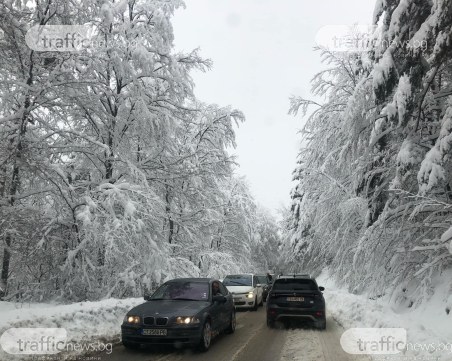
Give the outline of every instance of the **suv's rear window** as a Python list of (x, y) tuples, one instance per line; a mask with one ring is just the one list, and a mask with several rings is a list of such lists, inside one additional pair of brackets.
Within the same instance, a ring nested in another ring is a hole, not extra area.
[(315, 282), (311, 280), (303, 279), (278, 279), (274, 281), (273, 289), (276, 290), (310, 290), (315, 291), (313, 290), (318, 290), (318, 288)]

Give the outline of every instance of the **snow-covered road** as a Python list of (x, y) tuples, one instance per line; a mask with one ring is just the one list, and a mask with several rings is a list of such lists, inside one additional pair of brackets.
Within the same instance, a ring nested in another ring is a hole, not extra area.
[(302, 328), (293, 328), (283, 332), (285, 335), (285, 344), (279, 361), (331, 361), (369, 361), (370, 357), (351, 355), (344, 352), (340, 344), (340, 338), (344, 330), (331, 316), (327, 318), (327, 329), (323, 331), (318, 331), (308, 327)]
[(127, 350), (118, 344), (110, 355), (103, 354), (97, 355), (101, 361), (120, 361), (124, 360), (137, 361), (187, 361), (191, 360), (204, 361), (285, 361), (355, 361), (368, 360), (368, 358), (357, 358), (347, 354), (341, 348), (339, 340), (343, 331), (333, 318), (327, 318), (327, 331), (319, 331), (307, 326), (303, 327), (298, 326), (278, 329), (270, 329), (266, 326), (265, 309), (261, 308), (256, 312), (238, 312), (237, 317), (238, 324), (236, 332), (232, 335), (222, 335), (217, 338), (207, 353), (202, 353), (187, 349), (178, 350), (168, 347), (156, 349), (144, 348), (138, 351)]

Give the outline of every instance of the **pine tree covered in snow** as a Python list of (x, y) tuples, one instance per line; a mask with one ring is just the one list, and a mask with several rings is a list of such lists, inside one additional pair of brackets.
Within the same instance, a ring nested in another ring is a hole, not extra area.
[(410, 304), (416, 304), (428, 298), (432, 276), (451, 266), (452, 261), (450, 232), (452, 211), (451, 173), (452, 57), (452, 5), (449, 1), (379, 0), (375, 8), (374, 23), (379, 25), (375, 35), (376, 41), (368, 53), (332, 53), (324, 49), (320, 52), (332, 68), (314, 77), (313, 83), (314, 94), (325, 96), (326, 101), (321, 104), (298, 98), (292, 98), (292, 113), (314, 107), (304, 127), (304, 140), (294, 176), (298, 183), (292, 194), (293, 203), (291, 213), (286, 222), (286, 254), (293, 255), (293, 262), (301, 262), (301, 269), (311, 268), (318, 271), (325, 267), (331, 267), (340, 280), (356, 293), (365, 290), (377, 295), (385, 290)]

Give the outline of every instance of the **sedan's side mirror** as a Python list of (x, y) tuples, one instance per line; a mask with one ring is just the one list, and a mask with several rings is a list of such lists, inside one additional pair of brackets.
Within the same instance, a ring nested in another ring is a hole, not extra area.
[(224, 303), (227, 301), (226, 297), (222, 295), (214, 295), (212, 298), (212, 300), (213, 302)]
[(319, 289), (320, 291), (324, 291), (326, 289), (324, 287), (320, 286)]
[(144, 295), (144, 299), (145, 301), (149, 301), (151, 296), (149, 294), (145, 293)]

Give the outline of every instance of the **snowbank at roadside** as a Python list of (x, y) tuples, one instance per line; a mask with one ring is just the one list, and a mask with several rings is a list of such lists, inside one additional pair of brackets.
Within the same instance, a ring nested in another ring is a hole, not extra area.
[[(66, 305), (0, 302), (0, 335), (10, 328), (64, 328), (67, 332), (67, 343), (83, 345), (91, 344), (91, 347), (105, 347), (105, 352), (109, 351), (107, 343), (119, 342), (120, 326), (125, 315), (130, 308), (144, 302), (143, 298), (122, 299), (109, 299), (96, 302), (83, 302)], [(26, 356), (10, 355), (4, 352), (0, 346), (0, 361), (30, 359)]]
[[(386, 360), (407, 360), (416, 360), (420, 361), (435, 360), (448, 361), (452, 360), (452, 312), (447, 313), (447, 309), (450, 309), (450, 292), (452, 276), (452, 272), (445, 272), (434, 280), (433, 292), (430, 299), (417, 308), (402, 307), (395, 304), (390, 298), (384, 297), (372, 300), (364, 295), (354, 295), (336, 286), (335, 282), (325, 272), (317, 278), (318, 284), (326, 288), (324, 295), (326, 300), (327, 312), (332, 317), (346, 329), (353, 328), (405, 328), (407, 332), (407, 350), (403, 354), (387, 356)], [(381, 360), (383, 356), (372, 356), (377, 360)]]

